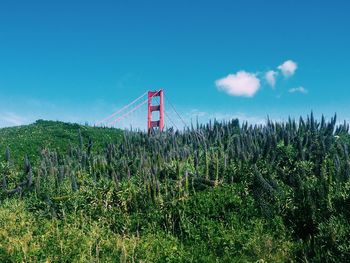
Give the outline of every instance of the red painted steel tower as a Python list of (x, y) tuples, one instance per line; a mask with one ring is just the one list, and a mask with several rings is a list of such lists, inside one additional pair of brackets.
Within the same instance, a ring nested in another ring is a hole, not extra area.
[[(164, 91), (161, 89), (158, 91), (148, 91), (148, 130), (149, 132), (154, 128), (158, 127), (159, 131), (163, 131), (164, 125), (164, 110), (163, 95)], [(159, 120), (153, 121), (152, 118), (152, 112), (154, 112), (155, 111), (159, 111)], [(159, 105), (152, 105), (152, 98), (155, 98), (153, 97), (158, 97), (160, 98), (159, 102), (160, 101)]]

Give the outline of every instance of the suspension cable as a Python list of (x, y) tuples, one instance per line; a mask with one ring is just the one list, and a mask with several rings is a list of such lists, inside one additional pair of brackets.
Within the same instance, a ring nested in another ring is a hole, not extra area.
[(135, 111), (143, 105), (148, 102), (148, 100), (158, 94), (156, 94), (156, 93), (154, 94), (141, 103), (136, 106), (126, 113), (120, 117), (119, 117), (113, 121), (109, 122), (108, 125), (113, 125), (129, 115), (133, 112)]
[[(178, 130), (178, 127), (177, 126), (172, 120), (165, 109), (163, 109), (165, 114), (170, 121), (173, 125), (173, 127), (174, 125), (177, 130)], [(156, 99), (156, 100), (159, 105), (160, 103), (160, 102), (157, 96)]]
[(140, 96), (127, 105), (120, 109), (104, 119), (95, 124), (97, 126), (116, 116), (118, 114), (124, 110), (128, 108), (143, 97), (147, 94), (147, 91)]
[(139, 104), (123, 115), (119, 117), (113, 121), (108, 123), (108, 125), (113, 125), (129, 115), (133, 112), (135, 111), (143, 105), (148, 102), (148, 99), (146, 99), (146, 100)]
[(174, 125), (176, 129), (179, 130), (177, 126), (172, 120), (168, 114), (167, 111), (164, 111), (164, 113), (165, 113), (167, 117), (173, 125), (173, 127)]
[(177, 111), (170, 101), (169, 101), (168, 97), (164, 94), (164, 96), (167, 101), (177, 115), (184, 125), (186, 128), (187, 124), (186, 123), (181, 116)]

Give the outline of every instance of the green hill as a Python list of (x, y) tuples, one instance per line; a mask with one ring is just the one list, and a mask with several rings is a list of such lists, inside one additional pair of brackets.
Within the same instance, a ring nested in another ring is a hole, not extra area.
[[(306, 119), (292, 120), (282, 123), (269, 122), (265, 125), (253, 126), (233, 120), (228, 122), (213, 122), (180, 132), (169, 130), (162, 133), (124, 132), (114, 129), (96, 128), (56, 122), (39, 121), (32, 125), (0, 130), (2, 151), (10, 144), (12, 157), (0, 160), (0, 262), (348, 262), (350, 257), (350, 181), (349, 128), (347, 124), (337, 126), (335, 117), (328, 122), (323, 118), (317, 122), (312, 114)], [(13, 166), (12, 160), (27, 153), (36, 161), (31, 163), (16, 160), (22, 166)], [(93, 152), (89, 144), (89, 136), (95, 144)], [(47, 149), (39, 154), (42, 147)]]
[(115, 143), (122, 139), (122, 131), (118, 129), (110, 128), (97, 127), (53, 121), (38, 120), (33, 124), (15, 127), (3, 128), (0, 129), (0, 156), (4, 155), (6, 147), (9, 147), (12, 157), (16, 164), (22, 165), (25, 155), (28, 155), (31, 162), (35, 163), (39, 160), (41, 150), (45, 148), (55, 150), (61, 154), (66, 153), (70, 150), (71, 146), (75, 147), (80, 144), (80, 134), (84, 145), (88, 144), (90, 138), (93, 143), (93, 151), (95, 152), (105, 147), (107, 143)]

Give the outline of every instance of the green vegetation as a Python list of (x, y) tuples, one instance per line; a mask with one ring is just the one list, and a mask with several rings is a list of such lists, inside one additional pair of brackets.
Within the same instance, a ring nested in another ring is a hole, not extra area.
[[(305, 120), (290, 120), (285, 123), (274, 123), (270, 121), (264, 126), (239, 125), (238, 120), (222, 123), (216, 122), (179, 132), (169, 130), (160, 134), (151, 134), (90, 127), (43, 121), (24, 127), (0, 129), (0, 146), (4, 153), (0, 165), (0, 262), (7, 262), (347, 262), (350, 257), (350, 189), (349, 128), (347, 124), (336, 126), (336, 117), (327, 123), (322, 116), (320, 123), (311, 115)], [(20, 166), (15, 164), (20, 160), (25, 163)]]
[(24, 156), (27, 155), (33, 164), (40, 161), (40, 154), (41, 150), (47, 148), (52, 149), (61, 154), (67, 153), (71, 146), (77, 146), (79, 142), (79, 132), (81, 136), (87, 139), (91, 139), (94, 145), (93, 150), (94, 151), (102, 150), (108, 143), (114, 143), (122, 137), (122, 131), (115, 129), (91, 127), (86, 125), (84, 126), (76, 124), (65, 123), (56, 121), (51, 121), (37, 120), (34, 124), (22, 126), (0, 129), (0, 152), (4, 153), (7, 147), (10, 149), (11, 154), (15, 159), (13, 160), (16, 165), (22, 165)]

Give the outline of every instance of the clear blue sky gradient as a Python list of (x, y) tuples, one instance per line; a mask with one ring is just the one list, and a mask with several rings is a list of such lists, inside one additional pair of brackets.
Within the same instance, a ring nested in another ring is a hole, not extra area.
[[(21, 1), (1, 0), (0, 5), (0, 127), (30, 122), (40, 118), (93, 123), (149, 89), (163, 88), (173, 104), (187, 119), (197, 114), (209, 117), (221, 117), (240, 116), (254, 122), (268, 115), (276, 119), (308, 114), (312, 109), (318, 116), (322, 113), (329, 117), (336, 111), (341, 119), (350, 119), (350, 1), (343, 0), (305, 1), (290, 0), (192, 1), (179, 0), (119, 1), (65, 1)], [(260, 90), (251, 98), (230, 96), (216, 88), (214, 81), (240, 70), (255, 73), (262, 78)], [(270, 88), (261, 76), (268, 70), (273, 70), (289, 58), (298, 63), (298, 69), (293, 77), (286, 79), (279, 77), (275, 89)], [(307, 94), (291, 93), (287, 90), (301, 86), (308, 90)]]

